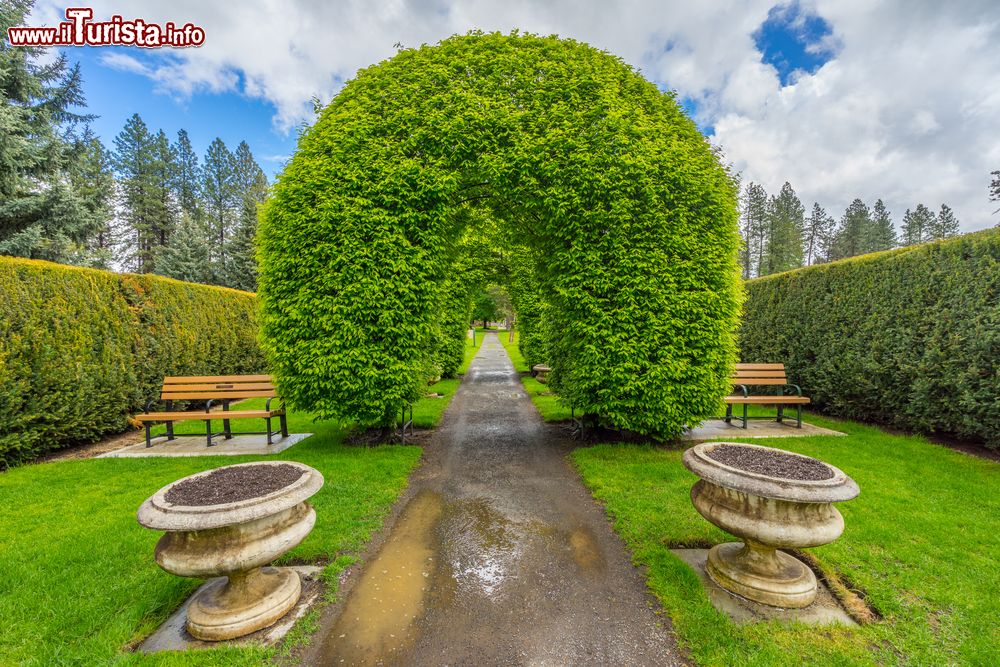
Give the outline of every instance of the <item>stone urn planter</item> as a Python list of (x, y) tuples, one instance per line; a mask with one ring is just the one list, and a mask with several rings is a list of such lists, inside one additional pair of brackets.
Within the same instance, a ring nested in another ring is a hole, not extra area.
[(187, 631), (197, 639), (215, 641), (236, 638), (272, 625), (296, 605), (302, 591), (299, 575), (292, 569), (264, 567), (299, 544), (311, 532), (316, 520), (315, 511), (307, 501), (324, 483), (321, 473), (310, 467), (296, 462), (259, 462), (227, 466), (192, 475), (163, 487), (140, 506), (137, 517), (141, 526), (166, 532), (155, 547), (155, 560), (164, 570), (180, 576), (204, 578), (224, 576), (228, 578), (206, 586), (190, 604), (187, 614)]
[(856, 483), (839, 469), (813, 458), (773, 448), (739, 443), (712, 442), (700, 444), (686, 451), (683, 457), (684, 466), (701, 478), (692, 488), (691, 499), (699, 514), (723, 530), (742, 538), (744, 542), (716, 545), (709, 551), (706, 570), (711, 579), (726, 590), (759, 603), (784, 608), (802, 608), (813, 602), (818, 591), (814, 573), (799, 560), (776, 549), (811, 547), (830, 543), (840, 536), (844, 528), (844, 519), (832, 503), (854, 499), (860, 492)]

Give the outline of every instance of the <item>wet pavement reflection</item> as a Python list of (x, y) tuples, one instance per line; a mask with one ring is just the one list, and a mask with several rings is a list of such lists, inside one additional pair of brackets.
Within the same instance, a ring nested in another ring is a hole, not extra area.
[(566, 444), (555, 441), (523, 391), (507, 355), (493, 334), (487, 336), (425, 456), (425, 465), (415, 474), (406, 503), (376, 555), (366, 564), (320, 644), (304, 658), (308, 664), (350, 665), (429, 664), (678, 664), (672, 640), (650, 608), (644, 584), (603, 517), (565, 460)]

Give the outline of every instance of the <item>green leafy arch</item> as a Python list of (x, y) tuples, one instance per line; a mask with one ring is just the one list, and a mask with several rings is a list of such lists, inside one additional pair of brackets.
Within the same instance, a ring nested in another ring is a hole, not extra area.
[(401, 53), (357, 74), (300, 138), (298, 148), (263, 209), (259, 237), (262, 340), (284, 396), (294, 406), (367, 424), (387, 424), (403, 402), (419, 397), (431, 365), (447, 366), (468, 322), (462, 271), (470, 231), (489, 223), (500, 229), (516, 268), (515, 308), (530, 310), (528, 338), (553, 367), (552, 385), (580, 411), (600, 414), (615, 425), (648, 434), (667, 435), (718, 410), (735, 354), (734, 335), (741, 301), (734, 185), (708, 143), (674, 100), (615, 57), (578, 42), (551, 37), (473, 33)]

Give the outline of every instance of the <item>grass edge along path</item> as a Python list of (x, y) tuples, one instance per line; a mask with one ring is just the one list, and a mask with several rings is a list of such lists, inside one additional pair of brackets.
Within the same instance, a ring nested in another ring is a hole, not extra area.
[(497, 336), (510, 357), (516, 371), (521, 374), (521, 382), (526, 392), (545, 422), (559, 422), (571, 419), (572, 413), (571, 408), (563, 403), (557, 395), (553, 394), (547, 385), (530, 376), (530, 370), (518, 347), (518, 331), (514, 332), (513, 341), (511, 341), (507, 330), (497, 330)]
[[(287, 654), (297, 644), (308, 641), (319, 615), (314, 611), (306, 615), (278, 648), (239, 647), (147, 656), (127, 651), (155, 630), (201, 582), (162, 572), (152, 558), (160, 534), (137, 525), (134, 514), (143, 500), (163, 486), (187, 475), (225, 465), (258, 460), (295, 460), (317, 468), (326, 477), (323, 489), (311, 499), (317, 511), (317, 523), (310, 536), (283, 561), (327, 564), (322, 577), (327, 585), (324, 604), (335, 600), (338, 575), (356, 560), (403, 490), (422, 453), (416, 446), (349, 447), (342, 444), (346, 431), (333, 421), (314, 422), (308, 414), (289, 413), (289, 431), (315, 433), (312, 437), (276, 456), (72, 460), (23, 466), (0, 475), (0, 573), (0, 664), (39, 665), (63, 664), (184, 665), (257, 665), (275, 655)], [(443, 397), (422, 399), (413, 406), (416, 426), (435, 427), (461, 381), (447, 378), (427, 388)], [(201, 433), (201, 421), (177, 423), (177, 433)], [(470, 339), (465, 352), (466, 368), (482, 342), (479, 335), (474, 346)], [(244, 403), (248, 408), (263, 407), (262, 399)], [(235, 420), (234, 431), (249, 428)]]
[(694, 572), (668, 550), (672, 547), (701, 546), (734, 540), (704, 520), (691, 505), (689, 493), (696, 478), (681, 465), (682, 450), (636, 445), (601, 445), (575, 450), (571, 457), (586, 485), (603, 505), (638, 565), (646, 566), (647, 583), (670, 616), (680, 642), (699, 665), (746, 665), (991, 664), (1000, 652), (1000, 582), (995, 555), (1000, 552), (1000, 466), (932, 444), (921, 437), (888, 434), (873, 427), (810, 415), (809, 422), (847, 433), (847, 437), (829, 436), (742, 440), (815, 456), (843, 469), (861, 485), (861, 496), (838, 506), (847, 523), (843, 536), (832, 544), (808, 550), (822, 566), (861, 591), (883, 618), (860, 628), (820, 628), (775, 623), (736, 625), (712, 607)]

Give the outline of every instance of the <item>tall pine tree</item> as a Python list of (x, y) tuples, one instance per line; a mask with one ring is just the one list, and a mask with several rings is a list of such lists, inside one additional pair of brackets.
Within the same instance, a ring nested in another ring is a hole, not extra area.
[(831, 248), (831, 259), (840, 259), (855, 256), (865, 252), (865, 237), (868, 233), (872, 223), (870, 210), (861, 199), (856, 198), (846, 209), (835, 235), (834, 241)]
[(170, 190), (173, 173), (173, 156), (165, 134), (161, 131), (153, 136), (138, 114), (133, 114), (115, 140), (114, 162), (119, 184), (119, 208), (126, 232), (122, 245), (122, 261), (125, 267), (145, 274), (156, 270), (156, 260), (166, 246), (177, 221)]
[(760, 184), (749, 182), (746, 187), (742, 199), (741, 230), (744, 240), (744, 252), (742, 256), (744, 278), (748, 279), (761, 274), (764, 264), (767, 240), (767, 230), (768, 200), (766, 191)]
[(777, 196), (771, 198), (766, 219), (767, 235), (767, 244), (764, 263), (766, 274), (781, 272), (802, 266), (803, 257), (804, 208), (789, 182), (785, 182)]
[(897, 242), (895, 230), (888, 210), (882, 200), (878, 199), (873, 207), (870, 224), (863, 235), (863, 252), (873, 252), (891, 249), (895, 247)]
[(907, 246), (919, 244), (931, 239), (931, 231), (936, 223), (934, 214), (924, 204), (918, 204), (914, 210), (907, 209), (904, 215), (902, 226), (902, 245)]
[(175, 168), (172, 189), (181, 212), (185, 214), (197, 222), (201, 222), (203, 216), (201, 198), (201, 173), (198, 157), (191, 144), (187, 131), (181, 128), (178, 133), (177, 139), (172, 148), (175, 155)]
[(823, 260), (827, 255), (827, 251), (831, 238), (835, 221), (818, 203), (814, 203), (810, 216), (805, 219), (805, 227), (803, 237), (806, 264), (811, 265)]
[(206, 283), (210, 282), (212, 272), (209, 243), (205, 235), (203, 226), (182, 210), (177, 228), (170, 240), (170, 244), (164, 251), (158, 262), (158, 272), (162, 275), (191, 282)]
[[(102, 204), (74, 188), (74, 174), (87, 167), (76, 162), (89, 159), (74, 128), (92, 117), (75, 112), (85, 106), (79, 65), (70, 66), (64, 54), (46, 62), (44, 49), (11, 46), (6, 40), (0, 38), (0, 252), (57, 261), (75, 261), (86, 254), (86, 248), (97, 227), (105, 221), (94, 219)], [(7, 28), (25, 24), (32, 2), (0, 2), (0, 35), (6, 35)]]
[(951, 208), (944, 204), (942, 204), (940, 209), (930, 226), (928, 236), (933, 240), (939, 240), (953, 237), (958, 235), (960, 230), (958, 221)]
[(225, 284), (228, 274), (229, 251), (228, 246), (234, 230), (239, 202), (236, 174), (235, 158), (220, 138), (216, 138), (209, 147), (205, 157), (202, 169), (202, 190), (206, 221), (210, 240), (212, 268), (212, 281), (217, 284)]
[(264, 201), (267, 194), (268, 184), (266, 176), (254, 159), (248, 144), (244, 141), (239, 144), (235, 156), (235, 180), (239, 205), (236, 226), (229, 253), (227, 286), (248, 291), (256, 291), (257, 273), (255, 239), (258, 217), (257, 212), (259, 204)]

